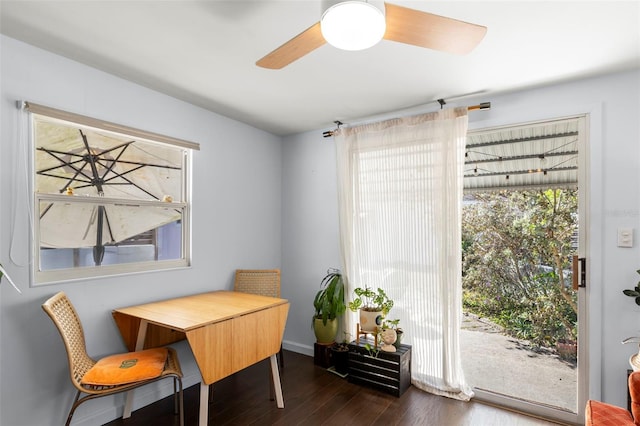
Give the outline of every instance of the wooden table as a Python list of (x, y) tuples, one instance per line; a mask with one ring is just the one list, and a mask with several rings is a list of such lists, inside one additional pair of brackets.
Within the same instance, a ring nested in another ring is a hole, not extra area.
[[(215, 291), (118, 309), (111, 313), (127, 346), (130, 351), (166, 345), (186, 338), (193, 353), (202, 377), (200, 392), (200, 410), (199, 425), (206, 425), (208, 417), (208, 399), (209, 385), (249, 366), (270, 357), (274, 388), (278, 408), (284, 407), (276, 356), (280, 349), (289, 308), (288, 300), (230, 291)], [(132, 394), (128, 394), (124, 418), (129, 417), (131, 412)]]

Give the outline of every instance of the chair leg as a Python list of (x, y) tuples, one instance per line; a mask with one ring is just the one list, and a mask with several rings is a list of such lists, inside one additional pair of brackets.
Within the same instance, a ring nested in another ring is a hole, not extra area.
[(173, 377), (173, 386), (174, 392), (173, 390), (174, 402), (174, 414), (179, 414), (178, 407), (178, 403), (177, 384), (177, 377)]
[(181, 378), (178, 378), (178, 383), (179, 387), (178, 391), (179, 405), (179, 424), (180, 426), (184, 426), (184, 414), (183, 389), (182, 382)]
[(179, 376), (173, 376), (174, 394), (174, 414), (179, 414), (179, 422), (180, 426), (184, 426), (184, 411), (183, 394), (182, 381)]
[(72, 407), (69, 412), (65, 426), (69, 426), (71, 422), (71, 420), (76, 409), (82, 402), (78, 403), (78, 402), (81, 392), (77, 390), (76, 395)]

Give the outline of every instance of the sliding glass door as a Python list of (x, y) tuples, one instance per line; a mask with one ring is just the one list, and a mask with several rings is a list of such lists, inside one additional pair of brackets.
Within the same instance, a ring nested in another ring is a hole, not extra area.
[(580, 357), (583, 334), (584, 294), (573, 259), (583, 259), (586, 245), (583, 177), (586, 166), (583, 160), (586, 142), (586, 116), (470, 132), (468, 139), (465, 172), (465, 195), (463, 203), (463, 293), (464, 315), (461, 333), (464, 375), (479, 399), (563, 421), (578, 422), (581, 417), (586, 385), (580, 372), (585, 360)]

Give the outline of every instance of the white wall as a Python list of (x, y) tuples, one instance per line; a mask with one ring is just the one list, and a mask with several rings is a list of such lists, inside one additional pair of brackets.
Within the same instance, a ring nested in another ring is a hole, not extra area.
[(337, 195), (335, 149), (333, 139), (322, 139), (320, 130), (285, 138), (283, 150), (283, 227), (283, 250), (282, 295), (297, 302), (291, 304), (284, 345), (287, 348), (312, 356), (315, 339), (311, 324), (314, 311), (312, 301), (329, 267), (340, 268), (340, 257), (337, 203)]
[[(471, 105), (486, 101), (492, 102), (492, 110), (470, 112), (470, 128), (480, 128), (519, 123), (585, 113), (590, 113), (590, 158), (589, 227), (590, 249), (588, 256), (590, 277), (588, 314), (590, 327), (589, 344), (589, 396), (626, 407), (626, 374), (629, 356), (638, 348), (620, 345), (623, 338), (640, 334), (640, 307), (622, 293), (623, 288), (632, 288), (640, 278), (635, 271), (640, 268), (640, 130), (638, 125), (640, 114), (640, 72), (636, 71), (524, 91), (467, 99), (458, 105)], [(320, 130), (285, 138), (283, 157), (283, 292), (294, 296), (298, 306), (292, 306), (286, 338), (308, 353), (312, 353), (314, 338), (309, 325), (313, 311), (312, 300), (327, 267), (335, 266), (339, 259), (335, 165), (335, 147), (332, 139), (324, 139)], [(635, 231), (635, 247), (625, 249), (616, 247), (616, 230), (620, 227), (632, 227)], [(437, 109), (437, 105), (410, 111), (414, 113)]]
[[(281, 268), (281, 173), (282, 151), (280, 138), (6, 37), (0, 36), (1, 63), (0, 106), (1, 126), (0, 163), (0, 260), (21, 288), (22, 294), (17, 294), (3, 279), (0, 289), (0, 422), (2, 426), (63, 424), (75, 393), (69, 381), (64, 347), (53, 325), (40, 306), (44, 300), (63, 289), (75, 305), (83, 322), (90, 354), (100, 355), (125, 349), (109, 311), (114, 308), (169, 297), (231, 287), (234, 268)], [(20, 126), (19, 112), (14, 105), (17, 100), (25, 100), (133, 127), (200, 143), (202, 149), (194, 154), (193, 181), (193, 266), (189, 269), (29, 288), (29, 228), (24, 165), (18, 163), (26, 130)], [(74, 424), (100, 424), (121, 416), (123, 396), (93, 401), (81, 405), (74, 418)], [(177, 345), (188, 385), (199, 382), (199, 375), (191, 353), (183, 342)], [(170, 393), (171, 380), (164, 385), (136, 391), (136, 407)]]

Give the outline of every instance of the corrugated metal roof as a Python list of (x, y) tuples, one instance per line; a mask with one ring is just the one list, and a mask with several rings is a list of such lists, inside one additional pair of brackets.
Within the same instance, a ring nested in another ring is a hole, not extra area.
[(467, 136), (464, 179), (464, 191), (492, 190), (508, 188), (521, 188), (542, 187), (546, 188), (576, 186), (578, 177), (578, 155), (580, 136), (580, 121), (583, 117), (571, 118), (492, 129), (470, 131)]

